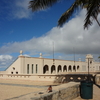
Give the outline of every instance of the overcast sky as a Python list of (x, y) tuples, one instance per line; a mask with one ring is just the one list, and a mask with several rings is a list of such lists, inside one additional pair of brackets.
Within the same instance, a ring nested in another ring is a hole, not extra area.
[[(60, 2), (48, 9), (43, 11), (32, 13), (30, 9), (28, 9), (29, 4), (28, 4), (30, 0), (1, 0), (0, 3), (0, 34), (1, 32), (0, 41), (0, 70), (3, 70), (8, 67), (10, 63), (14, 61), (19, 55), (19, 51), (23, 49), (23, 55), (25, 55), (33, 57), (39, 57), (39, 53), (41, 52), (45, 58), (52, 58), (53, 56), (53, 47), (54, 49), (54, 55), (55, 59), (61, 59), (74, 60), (74, 54), (75, 56), (75, 60), (78, 60), (80, 57), (82, 60), (86, 60), (85, 59), (86, 54), (91, 54), (93, 55), (95, 60), (98, 60), (98, 56), (100, 56), (100, 28), (96, 22), (94, 21), (92, 26), (90, 26), (88, 30), (86, 28), (85, 31), (83, 25), (84, 23), (86, 11), (82, 10), (74, 14), (74, 16), (69, 21), (65, 23), (63, 27), (59, 28), (57, 26), (57, 22), (61, 14), (67, 9), (68, 9), (74, 0), (69, 0), (68, 4), (67, 1), (63, 0), (63, 2)], [(100, 16), (98, 16), (98, 20), (100, 21)]]

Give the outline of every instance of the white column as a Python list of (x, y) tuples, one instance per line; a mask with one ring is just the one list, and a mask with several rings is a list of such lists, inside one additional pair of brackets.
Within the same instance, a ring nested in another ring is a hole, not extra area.
[(51, 74), (51, 66), (49, 66), (49, 74)]
[(40, 67), (38, 69), (38, 74), (43, 74), (44, 61), (44, 59), (42, 57), (40, 60), (40, 66), (39, 64)]
[(57, 66), (55, 66), (56, 72), (57, 75)]
[(34, 69), (33, 67), (34, 71), (33, 69), (35, 75), (36, 73), (36, 64), (34, 64)]
[(20, 71), (17, 73), (23, 74), (24, 72), (25, 63), (24, 59), (25, 61), (25, 56), (19, 56), (18, 60), (19, 58), (20, 60)]
[(63, 74), (63, 66), (61, 66), (61, 71)]
[(29, 74), (32, 74), (32, 64), (29, 64)]
[(68, 71), (68, 65), (67, 67), (67, 73)]

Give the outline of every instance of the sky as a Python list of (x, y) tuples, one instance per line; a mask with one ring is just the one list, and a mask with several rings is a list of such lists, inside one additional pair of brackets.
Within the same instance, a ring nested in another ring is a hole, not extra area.
[[(70, 20), (66, 22), (63, 26), (64, 27), (57, 27), (57, 22), (60, 17), (71, 5), (74, 1), (75, 0), (62, 0), (55, 4), (51, 7), (41, 11), (33, 12), (29, 8), (28, 10), (29, 2), (31, 0), (0, 0), (0, 71), (2, 71), (6, 69), (9, 65), (15, 61), (20, 54), (20, 50), (21, 50), (23, 51), (23, 55), (31, 57), (38, 57), (41, 52), (44, 58), (53, 58), (53, 54), (54, 55), (54, 59), (58, 59), (73, 60), (78, 61), (80, 57), (82, 61), (85, 61), (85, 58), (86, 54), (92, 54), (94, 58), (95, 61), (98, 61), (98, 56), (100, 56), (100, 28), (96, 22), (94, 21), (92, 26), (90, 26), (88, 30), (83, 28), (86, 12), (85, 10), (76, 11), (70, 19)], [(99, 14), (98, 19), (100, 22), (100, 16)]]

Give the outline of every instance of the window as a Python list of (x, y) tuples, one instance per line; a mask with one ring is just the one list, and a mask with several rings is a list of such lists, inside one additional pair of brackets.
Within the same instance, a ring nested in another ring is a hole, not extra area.
[(27, 74), (29, 74), (29, 64), (27, 64)]
[(13, 67), (13, 70), (15, 70), (15, 67)]
[(91, 59), (90, 64), (92, 64), (92, 60)]
[(34, 65), (32, 63), (32, 75), (34, 72), (33, 67), (34, 69)]
[(18, 72), (15, 73), (18, 74)]
[(36, 64), (36, 73), (38, 73), (38, 64)]

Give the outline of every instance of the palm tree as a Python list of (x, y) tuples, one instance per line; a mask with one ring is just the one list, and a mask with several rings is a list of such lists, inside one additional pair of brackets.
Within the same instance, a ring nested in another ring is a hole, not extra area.
[[(58, 21), (58, 26), (62, 26), (68, 19), (69, 21), (70, 16), (71, 17), (75, 10), (78, 10), (79, 8), (84, 9), (86, 9), (87, 12), (84, 25), (84, 30), (86, 27), (87, 29), (89, 25), (92, 25), (93, 21), (93, 20), (97, 20), (96, 21), (100, 27), (100, 24), (97, 18), (99, 13), (100, 13), (100, 0), (75, 0), (73, 4), (68, 8), (70, 9), (68, 9), (63, 13)], [(31, 0), (29, 3), (29, 8), (31, 8), (33, 12), (36, 11), (37, 11), (48, 8), (49, 7), (58, 2), (60, 0)]]
[(100, 56), (98, 58), (100, 63)]

